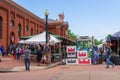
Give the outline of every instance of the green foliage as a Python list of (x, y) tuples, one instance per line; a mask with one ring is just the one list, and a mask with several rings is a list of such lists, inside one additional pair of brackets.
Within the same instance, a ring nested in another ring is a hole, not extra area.
[(100, 40), (94, 39), (95, 46), (96, 45), (102, 44), (102, 41), (104, 40)]
[(113, 35), (109, 34), (108, 33), (107, 38), (109, 38)]
[(67, 31), (68, 36), (74, 39), (75, 41), (76, 39), (76, 35), (74, 33), (73, 34), (69, 28)]
[(91, 53), (88, 51), (88, 56), (86, 57), (90, 58), (91, 57)]

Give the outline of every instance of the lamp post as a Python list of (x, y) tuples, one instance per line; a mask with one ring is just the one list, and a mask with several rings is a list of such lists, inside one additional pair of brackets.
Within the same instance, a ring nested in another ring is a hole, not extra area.
[(44, 13), (46, 18), (46, 45), (48, 42), (48, 17), (49, 13), (47, 9), (46, 9)]

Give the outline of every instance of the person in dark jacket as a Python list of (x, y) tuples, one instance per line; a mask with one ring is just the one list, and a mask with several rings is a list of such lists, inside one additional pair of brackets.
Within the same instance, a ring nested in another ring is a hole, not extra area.
[(42, 47), (40, 44), (38, 45), (37, 46), (37, 65), (40, 66), (41, 61), (43, 52)]
[(5, 51), (4, 46), (1, 46), (0, 49), (2, 53), (2, 57), (3, 56), (5, 55)]

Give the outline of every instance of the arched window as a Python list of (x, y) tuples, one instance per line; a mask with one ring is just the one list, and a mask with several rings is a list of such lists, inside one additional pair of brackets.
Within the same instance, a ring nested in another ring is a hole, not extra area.
[(15, 34), (16, 33), (12, 32), (10, 34), (10, 44), (13, 44), (15, 40)]
[(27, 24), (26, 26), (26, 32), (30, 31), (29, 30), (29, 28)]
[(39, 30), (37, 30), (37, 34), (39, 34)]
[(0, 15), (0, 39), (2, 39), (2, 17)]
[(21, 37), (21, 24), (18, 24), (18, 37)]
[(12, 27), (14, 27), (15, 24), (13, 20), (11, 20), (10, 25)]
[(33, 28), (31, 28), (31, 35), (33, 35)]

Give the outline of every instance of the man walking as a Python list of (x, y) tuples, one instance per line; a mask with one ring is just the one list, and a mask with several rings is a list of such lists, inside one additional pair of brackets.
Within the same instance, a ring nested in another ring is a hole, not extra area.
[(107, 64), (106, 68), (109, 68), (109, 64), (110, 66), (111, 64), (114, 69), (115, 64), (113, 64), (110, 60), (112, 55), (112, 51), (110, 47), (109, 42), (106, 46), (106, 54), (107, 52), (106, 57), (106, 64)]
[(26, 70), (30, 71), (30, 55), (31, 51), (30, 51), (28, 46), (27, 45), (24, 51), (24, 59)]

